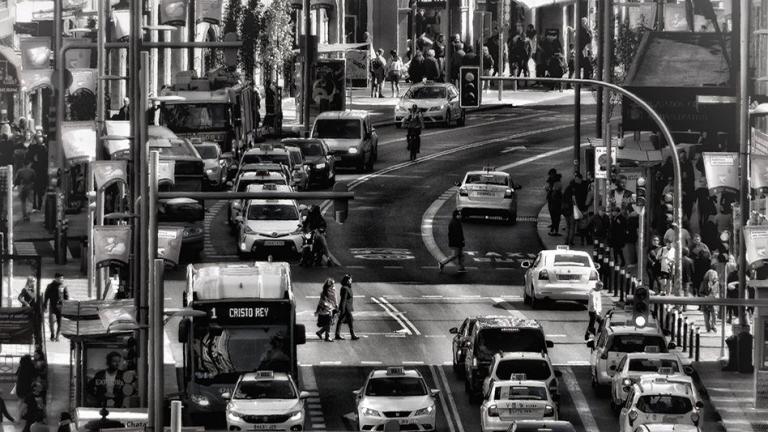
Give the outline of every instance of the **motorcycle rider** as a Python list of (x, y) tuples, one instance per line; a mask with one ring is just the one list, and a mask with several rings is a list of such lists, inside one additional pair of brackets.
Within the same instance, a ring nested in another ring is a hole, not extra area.
[(409, 152), (411, 161), (415, 160), (417, 155), (420, 151), (420, 138), (421, 132), (424, 127), (424, 119), (416, 104), (413, 104), (407, 117), (403, 121), (403, 127), (407, 129), (407, 148)]
[(332, 266), (333, 262), (328, 253), (328, 249), (326, 239), (324, 234), (327, 228), (327, 224), (323, 217), (319, 205), (313, 205), (310, 209), (305, 219), (303, 227), (305, 232), (314, 232), (314, 242), (315, 254), (319, 254), (321, 258), (325, 257), (328, 267)]

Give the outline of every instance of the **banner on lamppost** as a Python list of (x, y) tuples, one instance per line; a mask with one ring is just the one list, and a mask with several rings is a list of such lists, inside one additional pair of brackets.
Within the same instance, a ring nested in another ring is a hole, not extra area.
[(755, 189), (768, 188), (768, 156), (764, 155), (753, 155), (750, 156), (750, 179), (751, 187)]
[(653, 29), (655, 24), (657, 3), (627, 3), (628, 11), (629, 27), (632, 29)]
[(81, 68), (77, 69), (68, 69), (72, 76), (72, 82), (69, 88), (70, 95), (74, 95), (77, 91), (82, 89), (87, 90), (94, 95), (97, 90), (97, 70), (89, 68)]
[(746, 250), (746, 259), (749, 266), (759, 261), (768, 259), (768, 226), (762, 225), (750, 225), (743, 228)]
[(62, 146), (65, 157), (71, 163), (77, 162), (85, 160), (91, 161), (96, 159), (96, 127), (94, 121), (65, 121), (60, 125), (62, 140)]
[(222, 15), (222, 6), (223, 2), (220, 0), (197, 0), (196, 5), (196, 18), (197, 20), (219, 25)]
[[(595, 179), (608, 179), (608, 168), (609, 164), (607, 147), (594, 146), (594, 151), (595, 163), (594, 161), (595, 171)], [(615, 165), (617, 161), (618, 150), (617, 146), (612, 146), (611, 151), (612, 160), (610, 164)]]
[(738, 180), (738, 153), (732, 152), (703, 152), (703, 159), (707, 185), (710, 190), (717, 189), (728, 189), (738, 191), (739, 187)]
[(127, 161), (122, 160), (120, 161), (95, 161), (91, 162), (91, 167), (95, 180), (97, 191), (105, 188), (116, 182), (127, 182)]
[(179, 260), (182, 239), (183, 237), (183, 228), (158, 228), (157, 241), (157, 257), (173, 263), (174, 265), (178, 264)]
[(103, 267), (115, 262), (127, 265), (130, 253), (131, 227), (127, 226), (95, 226), (93, 229), (94, 253), (95, 266), (99, 267)]
[(22, 70), (43, 69), (51, 69), (50, 64), (50, 58), (52, 53), (51, 46), (51, 37), (24, 37), (19, 39), (22, 61)]
[(157, 166), (157, 180), (158, 184), (166, 183), (175, 184), (175, 161), (160, 160)]
[(112, 17), (114, 25), (114, 30), (113, 34), (116, 41), (118, 41), (129, 36), (130, 36), (130, 11), (127, 9), (112, 10)]

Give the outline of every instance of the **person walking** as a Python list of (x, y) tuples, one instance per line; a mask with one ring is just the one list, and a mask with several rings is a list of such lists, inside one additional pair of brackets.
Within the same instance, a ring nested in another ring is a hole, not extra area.
[(14, 184), (19, 191), (19, 198), (21, 202), (21, 209), (23, 221), (30, 221), (27, 209), (27, 200), (34, 201), (34, 192), (36, 173), (32, 168), (31, 163), (27, 163), (23, 168), (16, 172), (14, 180)]
[[(717, 272), (713, 269), (709, 269), (705, 274), (699, 290), (699, 295), (705, 298), (715, 299), (719, 297), (719, 278)], [(715, 309), (713, 305), (702, 305), (706, 332), (716, 332), (716, 320)]]
[(425, 68), (426, 70), (425, 60), (423, 54), (419, 49), (415, 53), (414, 57), (409, 64), (408, 68), (408, 72), (409, 78), (411, 83), (415, 84), (421, 82), (425, 75)]
[[(482, 54), (482, 65), (483, 69), (482, 72), (483, 76), (491, 76), (493, 71), (496, 66), (492, 55), (491, 54), (488, 46), (483, 46), (481, 56)], [(482, 87), (484, 91), (485, 90), (489, 89), (490, 81), (484, 80)]]
[(608, 243), (612, 250), (614, 262), (622, 267), (626, 264), (623, 249), (625, 245), (626, 231), (626, 220), (618, 207), (613, 207), (608, 236)]
[(596, 334), (595, 323), (599, 326), (602, 320), (602, 296), (601, 292), (604, 284), (598, 280), (588, 294), (588, 303), (587, 307), (589, 318), (588, 325), (585, 334), (585, 341)]
[(333, 322), (334, 315), (338, 312), (338, 304), (336, 299), (335, 286), (335, 282), (332, 278), (328, 278), (323, 285), (321, 293), (315, 313), (318, 318), (317, 324), (320, 330), (316, 332), (318, 338), (327, 342), (334, 342), (330, 337), (330, 329)]
[(25, 157), (25, 162), (30, 164), (36, 175), (35, 177), (33, 205), (33, 212), (41, 210), (44, 196), (47, 188), (47, 184), (48, 150), (41, 130), (37, 130), (32, 142), (27, 150)]
[[(678, 289), (676, 285), (672, 285), (675, 287), (671, 295), (688, 297), (692, 291), (693, 278), (694, 274), (694, 261), (690, 256), (690, 250), (684, 246), (682, 249), (682, 290)], [(686, 310), (685, 306), (683, 306), (682, 311)]]
[(435, 51), (432, 49), (428, 49), (426, 57), (424, 63), (425, 67), (424, 72), (425, 70), (424, 77), (429, 81), (438, 82), (441, 76), (441, 72), (438, 60), (435, 56)]
[(465, 246), (465, 241), (463, 232), (463, 228), (461, 220), (461, 212), (456, 208), (453, 212), (451, 221), (448, 228), (449, 246), (453, 249), (454, 253), (449, 257), (439, 262), (439, 270), (442, 272), (446, 264), (454, 260), (457, 260), (459, 267), (458, 272), (463, 273), (467, 271), (464, 265), (463, 249)]
[(563, 198), (561, 182), (561, 176), (554, 168), (549, 170), (545, 188), (548, 208), (551, 219), (550, 231), (548, 234), (551, 236), (560, 236), (559, 229)]
[(34, 309), (36, 302), (35, 290), (36, 282), (36, 278), (33, 276), (28, 276), (27, 280), (24, 286), (20, 292), (17, 298), (22, 307), (28, 307)]
[(385, 73), (386, 61), (383, 56), (383, 49), (379, 49), (371, 61), (370, 68), (371, 79), (372, 83), (371, 94), (371, 98), (383, 98), (382, 89)]
[(390, 50), (390, 60), (387, 66), (387, 79), (390, 81), (392, 93), (393, 98), (400, 96), (399, 82), (402, 77), (402, 73), (404, 66), (402, 61), (395, 50)]
[[(58, 341), (61, 329), (62, 302), (69, 299), (69, 295), (66, 286), (63, 285), (64, 279), (62, 273), (56, 273), (54, 279), (46, 288), (43, 303), (43, 309), (48, 308), (49, 316), (49, 324), (51, 335), (51, 341)], [(54, 321), (56, 324), (56, 330), (54, 333)]]
[(693, 261), (694, 268), (692, 278), (692, 289), (691, 293), (694, 297), (698, 296), (698, 288), (702, 281), (704, 274), (710, 267), (712, 260), (712, 258), (710, 250), (706, 244), (702, 242), (702, 238), (700, 234), (697, 233), (692, 236), (692, 246), (690, 250), (691, 255), (690, 256)]
[(360, 338), (354, 333), (353, 320), (353, 314), (354, 308), (353, 303), (352, 278), (350, 274), (345, 274), (341, 280), (341, 288), (339, 294), (339, 314), (335, 332), (335, 340), (341, 340), (345, 339), (341, 336), (340, 332), (342, 324), (346, 323), (349, 328), (350, 336), (351, 340), (357, 340)]
[[(658, 283), (660, 277), (661, 269), (662, 250), (661, 241), (659, 235), (654, 235), (651, 240), (651, 244), (648, 249), (647, 260), (647, 271), (650, 289), (657, 292), (660, 291)], [(696, 291), (699, 289), (696, 286)]]
[(407, 129), (407, 135), (406, 139), (407, 145), (407, 149), (409, 152), (410, 161), (414, 161), (420, 152), (420, 136), (424, 126), (424, 121), (422, 113), (419, 110), (417, 105), (413, 104), (407, 116), (403, 120), (402, 126)]

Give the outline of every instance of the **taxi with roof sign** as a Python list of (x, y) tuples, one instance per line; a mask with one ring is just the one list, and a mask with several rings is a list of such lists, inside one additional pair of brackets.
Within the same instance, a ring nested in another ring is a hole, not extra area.
[[(245, 201), (241, 215), (237, 216), (236, 220), (239, 225), (238, 246), (238, 251), (241, 255), (254, 254), (266, 251), (281, 250), (290, 254), (299, 254), (303, 243), (303, 235), (300, 212), (296, 201), (291, 199), (253, 199)], [(265, 184), (263, 185), (252, 185), (248, 187), (248, 192), (292, 192), (292, 187), (284, 185)]]
[(507, 380), (511, 376), (521, 374), (526, 375), (526, 379), (545, 382), (554, 398), (559, 396), (559, 388), (558, 378), (562, 376), (560, 372), (554, 369), (550, 358), (547, 353), (519, 352), (504, 352), (495, 354), (490, 366), (488, 375), (485, 379), (483, 385), (483, 394), (487, 394), (494, 381)]
[(309, 397), (309, 393), (299, 390), (291, 375), (283, 372), (261, 371), (243, 374), (238, 380), (231, 394), (226, 392), (221, 396), (228, 401), (226, 408), (227, 431), (252, 431), (257, 430), (280, 431), (302, 431), (304, 427), (305, 415), (305, 400)]
[(419, 371), (415, 369), (406, 369), (402, 367), (391, 367), (384, 369), (374, 369), (369, 375), (361, 388), (353, 392), (355, 399), (356, 411), (360, 431), (382, 431), (396, 425), (398, 430), (425, 431), (435, 430), (436, 422), (436, 406), (435, 399), (440, 391), (436, 389), (430, 389), (426, 381)]
[(625, 389), (637, 382), (644, 376), (655, 374), (660, 374), (668, 376), (683, 376), (690, 375), (693, 371), (692, 367), (683, 365), (676, 353), (660, 353), (657, 346), (648, 346), (642, 353), (629, 353), (620, 361), (612, 378), (611, 389), (611, 407), (617, 412), (626, 399), (627, 394)]
[(701, 429), (697, 426), (686, 424), (662, 423), (657, 423), (655, 424), (647, 424), (638, 426), (631, 432), (701, 432)]
[(458, 190), (456, 197), (456, 209), (460, 211), (463, 218), (478, 215), (500, 216), (513, 225), (517, 220), (517, 198), (516, 191), (522, 187), (513, 181), (508, 173), (496, 170), (492, 167), (486, 167), (482, 170), (468, 171), (461, 182), (457, 182)]
[(518, 420), (558, 419), (558, 405), (555, 398), (550, 392), (546, 383), (539, 380), (528, 380), (526, 374), (512, 374), (509, 380), (494, 381), (485, 393), (485, 399), (480, 407), (481, 431), (507, 431), (513, 423)]
[[(235, 181), (232, 185), (232, 192), (247, 192), (250, 185), (274, 184), (281, 185), (288, 185), (288, 181), (286, 176), (279, 172), (265, 170), (246, 171), (238, 173)], [(237, 223), (236, 219), (241, 213), (245, 200), (239, 199), (232, 199), (229, 206), (228, 223), (233, 230), (237, 227)]]
[(690, 377), (675, 377), (660, 375), (650, 375), (629, 387), (626, 401), (622, 407), (619, 415), (620, 427), (620, 432), (631, 432), (639, 425), (658, 423), (686, 424), (694, 426), (698, 426), (703, 414), (702, 410), (704, 405), (696, 393)]
[(567, 245), (561, 245), (553, 250), (543, 250), (539, 252), (533, 262), (526, 260), (520, 264), (526, 271), (524, 278), (524, 302), (534, 308), (539, 307), (541, 300), (566, 300), (577, 301), (587, 305), (590, 290), (594, 288), (599, 278), (597, 271), (598, 267), (592, 260), (590, 254), (584, 251), (572, 250)]

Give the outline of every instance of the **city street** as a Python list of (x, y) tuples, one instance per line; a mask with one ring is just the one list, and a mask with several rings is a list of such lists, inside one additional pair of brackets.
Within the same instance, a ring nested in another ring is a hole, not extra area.
[[(585, 431), (616, 431), (618, 417), (611, 411), (606, 394), (596, 394), (590, 385), (589, 351), (582, 341), (587, 315), (583, 306), (563, 301), (535, 311), (522, 303), (522, 260), (533, 257), (541, 249), (534, 222), (544, 202), (543, 175), (552, 166), (567, 174), (570, 160), (572, 120), (567, 107), (508, 108), (475, 113), (468, 118), (468, 127), (453, 129), (429, 129), (424, 134), (420, 160), (405, 163), (403, 132), (391, 127), (380, 128), (379, 162), (372, 174), (345, 173), (337, 178), (353, 186), (356, 197), (350, 205), (350, 217), (342, 226), (329, 220), (329, 244), (339, 266), (315, 268), (292, 266), (298, 321), (306, 326), (307, 343), (298, 350), (303, 388), (316, 392), (309, 401), (308, 430), (353, 430), (355, 426), (353, 392), (360, 387), (371, 368), (398, 365), (418, 368), (433, 388), (440, 389), (438, 430), (454, 432), (479, 431), (479, 405), (470, 403), (462, 381), (453, 373), (450, 328), (458, 326), (465, 317), (476, 315), (504, 315), (538, 320), (556, 347), (550, 352), (557, 369), (562, 372), (560, 416)], [(518, 224), (511, 226), (499, 220), (472, 219), (464, 224), (468, 255), (466, 274), (458, 275), (452, 265), (439, 274), (435, 260), (447, 253), (447, 224), (455, 203), (455, 183), (466, 170), (480, 168), (488, 164), (509, 172), (520, 186)], [(356, 332), (362, 339), (351, 342), (344, 326), (347, 340), (328, 343), (317, 339), (314, 312), (322, 282), (327, 276), (339, 280), (345, 272), (354, 276)], [(235, 242), (226, 225), (226, 205), (211, 203), (208, 208), (205, 262), (237, 260)], [(179, 307), (182, 285), (183, 271), (166, 274), (166, 307)], [(703, 431), (723, 430), (706, 407)], [(175, 341), (175, 319), (166, 327), (169, 341)], [(588, 107), (585, 119), (593, 118)]]

